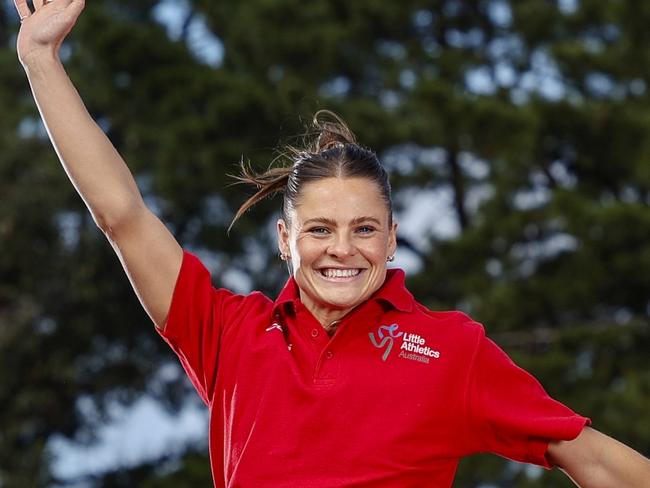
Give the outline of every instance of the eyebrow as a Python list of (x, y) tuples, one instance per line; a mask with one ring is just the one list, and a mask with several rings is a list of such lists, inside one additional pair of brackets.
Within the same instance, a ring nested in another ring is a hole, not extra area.
[[(312, 218), (305, 221), (302, 226), (304, 226), (315, 223), (325, 224), (333, 227), (337, 227), (337, 222), (332, 219), (324, 217), (320, 217), (316, 218)], [(369, 216), (363, 216), (352, 219), (350, 222), (351, 225), (357, 225), (361, 223), (367, 222), (371, 222), (378, 226), (381, 226), (381, 222), (377, 218)]]

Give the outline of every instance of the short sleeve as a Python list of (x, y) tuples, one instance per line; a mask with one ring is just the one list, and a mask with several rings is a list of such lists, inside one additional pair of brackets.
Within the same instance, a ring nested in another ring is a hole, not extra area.
[(184, 250), (181, 268), (176, 282), (168, 315), (163, 330), (156, 329), (178, 356), (183, 367), (192, 383), (205, 403), (209, 405), (213, 395), (224, 324), (228, 322), (228, 317), (239, 305), (244, 298), (224, 289), (215, 289), (212, 285), (210, 273), (196, 256)]
[(468, 403), (469, 425), (473, 452), (490, 452), (517, 461), (536, 464), (548, 468), (552, 467), (546, 457), (549, 442), (553, 440), (570, 440), (576, 438), (590, 420), (577, 414), (561, 403), (551, 398), (537, 380), (530, 374), (518, 366), (492, 341), (482, 333), (471, 372), (467, 399)]

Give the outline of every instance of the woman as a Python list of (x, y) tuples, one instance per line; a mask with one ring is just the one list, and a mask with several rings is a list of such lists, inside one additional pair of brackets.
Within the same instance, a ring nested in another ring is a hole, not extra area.
[(259, 176), (244, 172), (241, 180), (256, 184), (261, 190), (241, 208), (236, 218), (263, 197), (280, 191), (284, 197), (283, 218), (278, 221), (279, 252), (291, 269), (292, 276), (275, 302), (258, 293), (242, 296), (212, 288), (209, 273), (194, 255), (184, 252), (163, 224), (146, 207), (129, 170), (106, 137), (90, 117), (59, 61), (58, 48), (85, 6), (80, 0), (35, 0), (33, 14), (24, 0), (15, 0), (22, 24), (17, 48), (46, 127), (65, 170), (115, 250), (139, 298), (160, 334), (173, 348), (210, 411), (210, 455), (215, 486), (330, 487), (339, 486), (398, 487), (451, 486), (459, 457), (484, 450), (546, 467), (559, 466), (581, 487), (641, 487), (650, 485), (650, 462), (633, 450), (585, 425), (590, 422), (549, 397), (532, 377), (514, 365), (501, 350), (485, 337), (483, 328), (459, 312), (433, 312), (418, 304), (405, 288), (403, 272), (385, 269), (397, 247), (387, 175), (373, 153), (359, 146), (342, 122), (316, 122), (321, 135), (311, 148), (298, 153), (292, 166)]

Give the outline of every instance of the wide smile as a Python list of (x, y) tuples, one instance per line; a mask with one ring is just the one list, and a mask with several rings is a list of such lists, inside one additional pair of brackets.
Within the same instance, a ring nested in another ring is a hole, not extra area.
[(366, 270), (363, 268), (320, 268), (315, 270), (317, 275), (326, 281), (334, 283), (345, 283), (358, 280)]

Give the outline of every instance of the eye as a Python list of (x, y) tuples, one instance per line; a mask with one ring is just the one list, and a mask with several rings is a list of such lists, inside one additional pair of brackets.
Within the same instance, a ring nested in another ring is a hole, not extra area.
[(374, 232), (375, 230), (375, 228), (371, 226), (367, 225), (365, 225), (357, 228), (357, 231), (362, 234), (370, 234)]
[(313, 227), (308, 230), (309, 233), (317, 235), (325, 235), (330, 232), (329, 231), (327, 228), (323, 227)]

